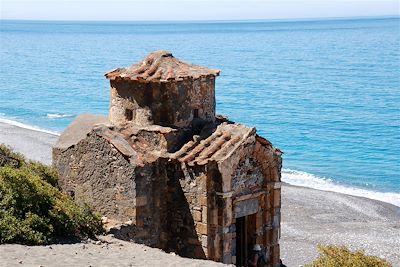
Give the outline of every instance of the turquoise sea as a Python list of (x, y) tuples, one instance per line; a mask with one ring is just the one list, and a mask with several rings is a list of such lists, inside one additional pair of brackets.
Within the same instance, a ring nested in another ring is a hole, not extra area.
[(226, 115), (232, 120), (257, 127), (258, 131), (285, 152), (283, 180), (289, 183), (373, 198), (400, 205), (400, 18), (386, 18), (297, 21), (193, 22), (75, 22), (5, 21), (0, 22), (0, 121), (48, 131), (61, 132), (80, 113), (106, 114), (108, 110), (109, 84), (102, 74), (111, 69), (135, 63), (154, 50), (169, 50), (178, 58), (197, 64), (223, 70), (217, 81), (217, 112)]

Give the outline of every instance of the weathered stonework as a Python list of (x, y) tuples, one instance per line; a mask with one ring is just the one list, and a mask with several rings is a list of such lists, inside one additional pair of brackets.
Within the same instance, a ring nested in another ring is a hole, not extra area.
[(83, 115), (77, 118), (61, 136), (53, 151), (53, 161), (60, 174), (60, 186), (80, 203), (88, 205), (106, 217), (109, 224), (117, 225), (111, 230), (116, 236), (175, 252), (183, 256), (197, 258), (206, 258), (227, 263), (245, 264), (249, 248), (256, 243), (266, 248), (269, 262), (266, 266), (279, 266), (281, 152), (273, 147), (270, 142), (256, 134), (256, 130), (215, 115), (214, 82), (219, 72), (181, 62), (165, 51), (151, 54), (140, 63), (126, 69), (118, 69), (106, 74), (111, 84), (111, 99), (109, 119), (91, 115)]
[(127, 123), (132, 122), (137, 125), (155, 125), (184, 127), (189, 126), (194, 119), (201, 119), (207, 121), (214, 121), (215, 115), (215, 96), (214, 92), (215, 82), (215, 78), (220, 72), (216, 70), (211, 70), (197, 66), (187, 64), (176, 59), (170, 53), (162, 51), (152, 53), (141, 62), (128, 68), (114, 70), (106, 74), (106, 78), (110, 79), (111, 89), (111, 102), (109, 116), (111, 123), (121, 126)]

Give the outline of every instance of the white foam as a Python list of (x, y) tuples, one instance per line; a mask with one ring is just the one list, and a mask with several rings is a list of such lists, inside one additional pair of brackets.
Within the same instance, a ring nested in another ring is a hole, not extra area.
[(56, 114), (49, 113), (45, 116), (47, 116), (47, 118), (53, 119), (64, 118), (73, 117), (73, 115), (67, 114), (60, 114), (54, 113)]
[[(16, 121), (0, 117), (0, 123), (8, 124), (11, 125), (26, 129), (36, 131), (45, 133), (59, 136), (60, 134), (60, 133), (53, 131), (46, 130), (36, 126), (29, 125)], [(0, 115), (1, 117), (1, 113)]]
[(329, 178), (319, 177), (315, 175), (305, 172), (288, 169), (283, 169), (282, 174), (282, 181), (292, 185), (307, 187), (320, 190), (336, 192), (356, 196), (364, 197), (385, 202), (395, 205), (400, 207), (400, 193), (390, 192), (380, 192), (338, 184), (334, 182)]

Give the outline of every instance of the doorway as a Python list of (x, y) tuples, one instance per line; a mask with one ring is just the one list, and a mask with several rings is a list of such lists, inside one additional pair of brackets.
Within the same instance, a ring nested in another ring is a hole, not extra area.
[(248, 267), (247, 260), (249, 256), (249, 252), (253, 249), (252, 248), (256, 241), (256, 214), (252, 214), (250, 215), (236, 218), (236, 224), (235, 222), (236, 230), (236, 266), (243, 267)]

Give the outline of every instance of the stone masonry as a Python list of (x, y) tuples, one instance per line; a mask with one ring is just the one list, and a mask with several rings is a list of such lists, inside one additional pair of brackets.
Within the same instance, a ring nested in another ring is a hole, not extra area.
[(257, 135), (256, 129), (234, 123), (223, 117), (215, 115), (215, 79), (219, 71), (193, 65), (178, 60), (166, 51), (158, 51), (151, 54), (139, 63), (127, 68), (119, 68), (106, 74), (111, 86), (111, 98), (109, 118), (92, 115), (80, 115), (62, 134), (53, 149), (53, 163), (60, 175), (60, 187), (83, 205), (87, 205), (107, 218), (108, 225), (117, 237), (142, 243), (187, 257), (208, 259), (247, 267), (246, 257), (253, 244), (260, 244), (265, 248), (269, 261), (266, 266), (279, 266), (280, 209), (281, 205), (280, 181), (281, 169), (281, 151), (273, 147), (269, 141)]

